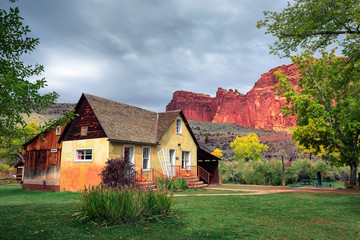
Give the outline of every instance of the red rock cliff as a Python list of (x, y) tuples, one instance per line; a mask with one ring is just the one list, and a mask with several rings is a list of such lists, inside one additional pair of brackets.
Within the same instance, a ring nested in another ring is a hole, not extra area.
[(236, 90), (231, 89), (228, 91), (219, 87), (215, 99), (208, 95), (200, 94), (184, 91), (177, 91), (173, 93), (173, 98), (166, 108), (166, 111), (182, 109), (188, 120), (212, 122), (225, 122), (238, 124), (244, 126), (276, 131), (288, 131), (289, 127), (295, 126), (295, 117), (289, 116), (284, 118), (280, 109), (285, 104), (285, 99), (278, 96), (275, 93), (274, 87), (278, 82), (273, 73), (274, 71), (281, 70), (290, 77), (292, 84), (295, 85), (296, 83), (298, 69), (293, 64), (289, 65), (283, 65), (272, 69), (268, 72), (262, 75), (253, 88), (245, 95), (241, 94)]

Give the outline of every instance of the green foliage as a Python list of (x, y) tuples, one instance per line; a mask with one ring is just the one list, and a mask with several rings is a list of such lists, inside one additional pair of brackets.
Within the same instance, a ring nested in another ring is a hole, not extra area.
[(204, 142), (205, 140), (205, 144), (207, 144), (209, 141), (208, 136), (206, 136)]
[(248, 161), (251, 160), (255, 160), (259, 161), (263, 158), (262, 157), (261, 153), (268, 150), (268, 146), (261, 144), (256, 134), (255, 133), (251, 133), (246, 136), (242, 137), (236, 137), (236, 138), (230, 145), (234, 152), (234, 160), (244, 160)]
[(183, 178), (172, 179), (166, 178), (157, 178), (155, 181), (156, 187), (157, 189), (173, 191), (182, 190), (184, 190), (188, 188), (188, 182)]
[(280, 56), (289, 56), (293, 53), (297, 53), (299, 49), (307, 49), (313, 52), (320, 48), (324, 48), (332, 44), (338, 45), (342, 47), (344, 56), (358, 55), (360, 38), (360, 31), (358, 27), (360, 24), (360, 19), (359, 15), (360, 9), (360, 2), (357, 0), (345, 0), (339, 1), (319, 0), (315, 1), (311, 0), (295, 0), (280, 12), (264, 11), (265, 19), (257, 23), (257, 28), (266, 27), (266, 34), (270, 34), (276, 37), (277, 39), (271, 48), (271, 52)]
[(24, 153), (25, 153), (23, 149), (23, 144), (24, 144), (38, 134), (41, 130), (41, 128), (34, 122), (30, 122), (25, 126), (16, 128), (16, 134), (13, 134), (9, 136), (1, 136), (0, 134), (0, 159), (7, 159), (6, 163), (10, 164), (16, 162), (19, 158), (23, 158)]
[(360, 128), (360, 97), (358, 93), (360, 92), (360, 69), (343, 58), (336, 57), (333, 52), (330, 53), (322, 52), (322, 57), (315, 60), (310, 52), (306, 52), (300, 56), (292, 58), (294, 62), (300, 68), (300, 76), (298, 82), (300, 89), (296, 90), (290, 84), (288, 77), (280, 72), (276, 73), (279, 83), (277, 87), (277, 93), (287, 98), (287, 106), (283, 108), (285, 115), (297, 115), (297, 127), (293, 133), (292, 138), (300, 144), (309, 149), (314, 149), (317, 154), (324, 153), (323, 157), (332, 163), (340, 166), (344, 164), (349, 165), (352, 170), (350, 182), (355, 185), (356, 179), (356, 169), (359, 162), (360, 152), (359, 142)]
[[(221, 162), (219, 167), (223, 183), (229, 183), (252, 184), (260, 185), (267, 184), (276, 186), (280, 186), (282, 183), (282, 173), (281, 175), (282, 165), (281, 160), (273, 159), (273, 160), (241, 162)], [(322, 179), (329, 182), (342, 181), (349, 179), (349, 169), (345, 167), (339, 167), (331, 166), (325, 161), (321, 160), (315, 161), (311, 161), (307, 159), (299, 159), (292, 162), (291, 167), (285, 167), (285, 176), (286, 184), (291, 184), (296, 183), (302, 179), (307, 179), (316, 178), (316, 174), (319, 170), (322, 174)]]
[(126, 186), (118, 188), (110, 188), (102, 186), (95, 187), (87, 188), (80, 193), (79, 198), (80, 200), (78, 212), (74, 216), (81, 221), (90, 221), (104, 225), (115, 225), (121, 223), (136, 223), (156, 220), (158, 221), (162, 218), (170, 215), (173, 204), (173, 197), (171, 193), (169, 196), (167, 191), (148, 191), (131, 188)]
[(39, 39), (29, 36), (30, 31), (28, 26), (22, 24), (23, 18), (19, 16), (19, 8), (11, 8), (7, 11), (0, 8), (0, 79), (1, 83), (0, 98), (0, 136), (5, 137), (17, 133), (17, 124), (25, 124), (20, 114), (23, 113), (29, 114), (34, 110), (40, 111), (44, 109), (54, 102), (58, 98), (58, 94), (54, 92), (42, 95), (38, 92), (47, 86), (44, 78), (33, 81), (27, 80), (31, 78), (40, 76), (44, 70), (43, 66), (37, 64), (33, 65), (25, 65), (21, 59), (24, 54), (30, 54), (39, 43)]
[(15, 168), (11, 167), (7, 164), (0, 164), (0, 172), (4, 172), (2, 173), (9, 172), (15, 172), (16, 170)]
[[(327, 157), (332, 163), (341, 165), (346, 164), (351, 167), (350, 178), (351, 184), (356, 185), (356, 172), (359, 161), (360, 110), (359, 92), (360, 62), (360, 2), (356, 0), (330, 1), (326, 0), (314, 1), (308, 0), (296, 0), (280, 13), (265, 11), (265, 20), (258, 22), (258, 27), (267, 27), (267, 34), (271, 34), (278, 39), (271, 48), (271, 52), (278, 55), (289, 56), (300, 48), (305, 51), (298, 57), (292, 57), (293, 62), (300, 68), (300, 77), (298, 81), (299, 89), (292, 88), (288, 79), (283, 73), (276, 73), (279, 81), (278, 94), (287, 97), (288, 107), (284, 108), (285, 115), (297, 115), (297, 126), (299, 126), (294, 133), (293, 138), (309, 149), (316, 149), (316, 153), (320, 152), (320, 145), (324, 146)], [(328, 54), (322, 50), (333, 44), (340, 45), (344, 58), (335, 57), (334, 50)], [(320, 49), (321, 57), (315, 60), (312, 54)], [(334, 151), (340, 153), (339, 159), (333, 156)]]

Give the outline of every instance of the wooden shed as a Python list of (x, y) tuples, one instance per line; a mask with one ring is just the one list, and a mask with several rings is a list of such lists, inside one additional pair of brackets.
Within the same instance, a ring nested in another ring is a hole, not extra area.
[(59, 191), (60, 177), (61, 151), (62, 143), (57, 143), (64, 128), (64, 126), (57, 126), (55, 125), (44, 132), (36, 136), (23, 145), (26, 152), (25, 159), (25, 163), (23, 181), (23, 188), (35, 190), (52, 190)]

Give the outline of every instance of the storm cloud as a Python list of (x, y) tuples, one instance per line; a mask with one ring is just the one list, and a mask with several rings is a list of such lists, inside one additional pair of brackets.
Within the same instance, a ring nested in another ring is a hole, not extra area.
[(166, 104), (171, 100), (173, 91), (183, 90), (214, 95), (218, 87), (237, 89), (243, 93), (249, 91), (262, 74), (279, 65), (291, 63), (288, 59), (280, 59), (276, 56), (270, 55), (268, 46), (276, 40), (256, 27), (256, 21), (263, 19), (263, 10), (280, 10), (286, 6), (286, 1), (280, 0), (195, 0), (136, 0), (126, 1), (106, 0), (102, 1), (88, 0), (50, 0), (34, 0), (30, 1), (20, 0), (15, 3), (2, 3), (3, 8), (19, 6), (21, 16), (32, 31), (31, 36), (40, 38), (40, 43), (35, 52), (25, 58), (26, 62), (43, 64), (45, 68), (44, 76), (49, 84), (45, 91), (57, 91), (60, 95), (59, 102), (76, 102), (83, 92), (156, 111), (164, 111)]

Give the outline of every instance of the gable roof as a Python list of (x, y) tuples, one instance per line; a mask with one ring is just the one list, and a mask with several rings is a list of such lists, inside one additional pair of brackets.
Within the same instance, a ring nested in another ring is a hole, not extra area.
[[(107, 99), (88, 94), (83, 93), (78, 103), (75, 108), (76, 113), (82, 101), (86, 100), (89, 104), (109, 140), (110, 141), (132, 143), (147, 144), (156, 145), (158, 142), (178, 116), (180, 115), (186, 125), (197, 146), (199, 146), (181, 110), (178, 110), (167, 112), (158, 113), (143, 109), (133, 106), (117, 102)], [(58, 141), (61, 141), (65, 135), (70, 124), (69, 124)]]

